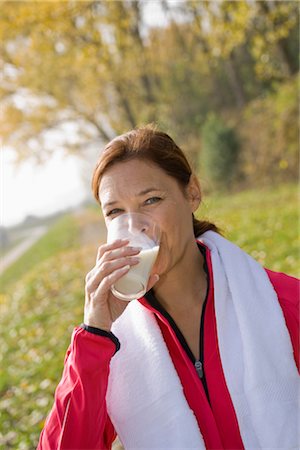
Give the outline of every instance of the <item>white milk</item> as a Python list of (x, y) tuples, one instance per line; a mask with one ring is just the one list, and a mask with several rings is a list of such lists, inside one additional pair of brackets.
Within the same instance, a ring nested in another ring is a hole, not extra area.
[(121, 299), (128, 300), (135, 298), (138, 298), (145, 294), (147, 286), (150, 273), (156, 258), (159, 250), (159, 246), (155, 246), (155, 247), (148, 249), (143, 250), (137, 255), (141, 261), (136, 265), (131, 267), (127, 274), (126, 274), (119, 280), (114, 285), (112, 290), (114, 295)]

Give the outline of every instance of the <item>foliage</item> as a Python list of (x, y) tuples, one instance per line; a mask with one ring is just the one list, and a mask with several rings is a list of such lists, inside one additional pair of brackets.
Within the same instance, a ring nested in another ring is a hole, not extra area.
[[(291, 56), (294, 50), (293, 45), (297, 39), (299, 43), (299, 23), (297, 27), (299, 20), (299, 16), (296, 11), (297, 6), (295, 1), (276, 2), (272, 1), (261, 0), (257, 2), (258, 14), (254, 21), (254, 28), (252, 38), (251, 52), (256, 62), (255, 67), (257, 75), (262, 79), (267, 80), (281, 80), (285, 77), (297, 73), (297, 60)], [(291, 39), (286, 39), (291, 31)]]
[(90, 1), (78, 2), (61, 0), (54, 2), (2, 2), (0, 16), (0, 49), (3, 77), (0, 83), (1, 104), (0, 127), (3, 143), (15, 148), (19, 159), (32, 157), (44, 162), (48, 153), (57, 150), (84, 152), (88, 144), (110, 139), (117, 134), (142, 123), (154, 121), (169, 131), (191, 156), (194, 161), (198, 161), (200, 130), (209, 110), (224, 115), (233, 110), (244, 108), (249, 101), (272, 89), (273, 83), (288, 80), (298, 69), (298, 29), (299, 13), (296, 1), (196, 1), (182, 2), (158, 1), (166, 20), (166, 26), (146, 25), (149, 2), (135, 1)]
[[(63, 221), (64, 235), (69, 234), (74, 246), (65, 246), (63, 238), (53, 249), (53, 242), (50, 231), (43, 239), (43, 248), (49, 247), (48, 256), (33, 265), (31, 261), (32, 255), (28, 252), (23, 264), (28, 270), (18, 277), (12, 277), (13, 281), (1, 297), (0, 338), (1, 351), (0, 400), (1, 421), (0, 446), (6, 449), (30, 450), (36, 447), (38, 438), (46, 416), (52, 406), (54, 390), (61, 377), (64, 355), (67, 349), (73, 328), (82, 322), (84, 291), (84, 277), (93, 264), (100, 237), (99, 211), (89, 210), (80, 216)], [(296, 229), (290, 225), (297, 222), (297, 187), (293, 185), (282, 185), (275, 189), (246, 191), (238, 194), (210, 196), (204, 201), (197, 216), (208, 217), (224, 230), (224, 235), (240, 246), (265, 266), (271, 269), (296, 275), (300, 272), (297, 264), (298, 246)], [(58, 224), (54, 229), (58, 230)]]
[(210, 114), (207, 118), (202, 129), (202, 140), (201, 161), (203, 166), (203, 170), (209, 178), (213, 181), (216, 186), (226, 188), (230, 187), (232, 184), (233, 178), (236, 174), (236, 170), (238, 161), (239, 145), (233, 128), (227, 126), (214, 114)]
[(299, 92), (299, 76), (293, 78), (285, 83), (277, 84), (276, 89), (263, 98), (256, 99), (249, 104), (245, 110), (242, 116), (237, 119), (238, 122), (239, 138), (243, 143), (241, 158), (241, 165), (243, 169), (243, 174), (246, 184), (267, 185), (298, 178), (299, 155), (299, 128), (298, 123), (299, 119), (298, 98), (297, 92)]

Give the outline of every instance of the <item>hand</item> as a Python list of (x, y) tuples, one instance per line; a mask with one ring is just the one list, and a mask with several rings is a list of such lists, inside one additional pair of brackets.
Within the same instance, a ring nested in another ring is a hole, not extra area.
[[(129, 271), (130, 267), (138, 264), (139, 260), (138, 255), (141, 249), (136, 247), (128, 247), (129, 240), (118, 240), (110, 244), (105, 244), (99, 247), (95, 267), (86, 275), (84, 319), (84, 324), (110, 331), (112, 323), (120, 316), (127, 306), (128, 302), (120, 300), (113, 295), (110, 289), (113, 284)], [(152, 287), (158, 279), (157, 274), (149, 278), (148, 289)]]

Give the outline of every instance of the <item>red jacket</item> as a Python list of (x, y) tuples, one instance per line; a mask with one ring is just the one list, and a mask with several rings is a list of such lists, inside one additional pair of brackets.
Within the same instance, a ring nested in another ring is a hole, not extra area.
[[(74, 330), (71, 343), (66, 355), (63, 375), (55, 393), (55, 401), (41, 434), (38, 450), (65, 450), (110, 449), (116, 435), (114, 428), (107, 413), (105, 399), (108, 380), (110, 360), (116, 351), (115, 343), (108, 337), (98, 336), (79, 327)], [(175, 367), (180, 378), (186, 398), (197, 419), (207, 449), (244, 449), (235, 412), (225, 380), (218, 347), (214, 302), (213, 275), (209, 250), (206, 248), (207, 265), (210, 282), (210, 287), (206, 303), (204, 325), (204, 362), (206, 382), (209, 395), (209, 402), (201, 381), (191, 360), (183, 348), (167, 318), (152, 306), (144, 298), (139, 301), (155, 313)], [(296, 363), (299, 371), (299, 342), (298, 338), (299, 322), (299, 284), (297, 279), (284, 274), (266, 270), (269, 278), (277, 294), (291, 338)]]

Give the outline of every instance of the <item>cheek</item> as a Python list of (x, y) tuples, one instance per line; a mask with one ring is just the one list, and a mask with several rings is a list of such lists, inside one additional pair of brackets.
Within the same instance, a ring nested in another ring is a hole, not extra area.
[[(181, 259), (188, 241), (193, 238), (192, 217), (192, 212), (184, 210), (178, 206), (178, 211), (174, 212), (172, 209), (166, 220), (161, 220), (160, 223), (162, 233), (159, 253), (153, 268), (153, 273), (157, 273), (160, 275), (167, 272)], [(190, 221), (189, 223), (188, 213), (190, 216)], [(182, 210), (182, 214), (177, 212)]]
[(170, 242), (170, 236), (169, 236), (164, 232), (163, 232), (161, 237), (159, 253), (152, 270), (153, 273), (157, 273), (160, 275), (164, 273), (168, 270), (172, 264), (172, 246)]

